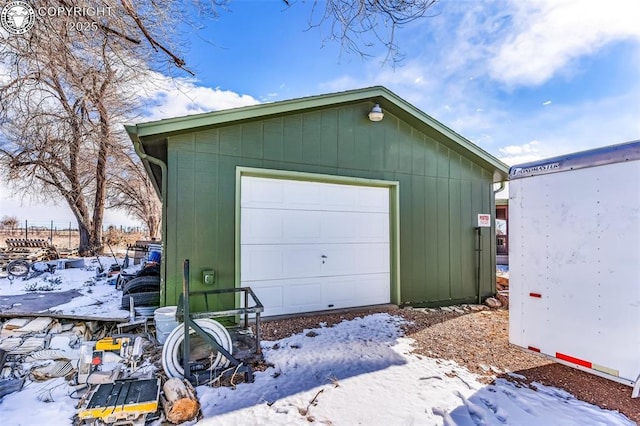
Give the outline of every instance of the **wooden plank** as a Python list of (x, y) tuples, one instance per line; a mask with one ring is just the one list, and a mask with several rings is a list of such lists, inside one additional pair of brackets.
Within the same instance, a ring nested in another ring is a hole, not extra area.
[(197, 416), (200, 409), (200, 404), (195, 394), (195, 391), (189, 382), (181, 380), (177, 378), (171, 378), (165, 382), (163, 387), (166, 403), (163, 407), (167, 420), (174, 424), (180, 424), (193, 419)]

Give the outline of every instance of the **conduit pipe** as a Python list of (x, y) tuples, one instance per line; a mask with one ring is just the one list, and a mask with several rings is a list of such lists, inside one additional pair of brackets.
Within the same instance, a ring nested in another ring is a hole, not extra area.
[(166, 306), (166, 290), (165, 286), (167, 277), (166, 270), (167, 263), (166, 258), (167, 253), (166, 249), (167, 231), (167, 218), (166, 214), (167, 210), (166, 202), (167, 184), (167, 167), (166, 163), (159, 159), (151, 156), (144, 152), (141, 142), (137, 135), (137, 128), (134, 126), (126, 126), (133, 141), (136, 154), (144, 161), (157, 165), (161, 170), (161, 187), (160, 192), (162, 219), (161, 218), (162, 233), (161, 240), (163, 261), (161, 263), (162, 272), (161, 273), (160, 300), (162, 306)]
[[(179, 324), (170, 334), (163, 346), (162, 355), (162, 367), (169, 378), (182, 378), (187, 377), (183, 366), (184, 360), (181, 360), (183, 353), (183, 346), (185, 343), (185, 328), (184, 324)], [(222, 348), (231, 354), (233, 347), (232, 340), (228, 331), (223, 325), (213, 319), (205, 318), (200, 319), (196, 319), (195, 323), (218, 343)], [(210, 358), (211, 364), (208, 369), (212, 371), (219, 368), (223, 368), (229, 366), (229, 361), (221, 352), (217, 351), (214, 357)]]

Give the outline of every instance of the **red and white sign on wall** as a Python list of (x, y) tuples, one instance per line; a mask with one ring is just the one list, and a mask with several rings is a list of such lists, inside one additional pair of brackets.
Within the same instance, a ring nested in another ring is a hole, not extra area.
[(478, 227), (491, 227), (491, 215), (489, 214), (478, 214)]

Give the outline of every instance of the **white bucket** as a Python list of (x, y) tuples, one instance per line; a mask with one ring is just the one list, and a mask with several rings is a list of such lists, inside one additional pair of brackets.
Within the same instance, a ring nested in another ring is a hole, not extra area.
[(160, 344), (164, 344), (169, 335), (179, 324), (175, 317), (176, 317), (177, 306), (168, 306), (166, 307), (159, 308), (154, 311), (154, 320), (156, 331), (156, 338)]

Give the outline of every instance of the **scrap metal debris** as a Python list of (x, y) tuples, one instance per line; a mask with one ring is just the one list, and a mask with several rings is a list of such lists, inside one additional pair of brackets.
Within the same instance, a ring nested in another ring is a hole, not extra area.
[(5, 271), (10, 278), (20, 277), (28, 274), (31, 268), (31, 263), (54, 260), (60, 257), (55, 246), (51, 245), (48, 240), (36, 239), (6, 239), (6, 247), (0, 248), (0, 271)]

